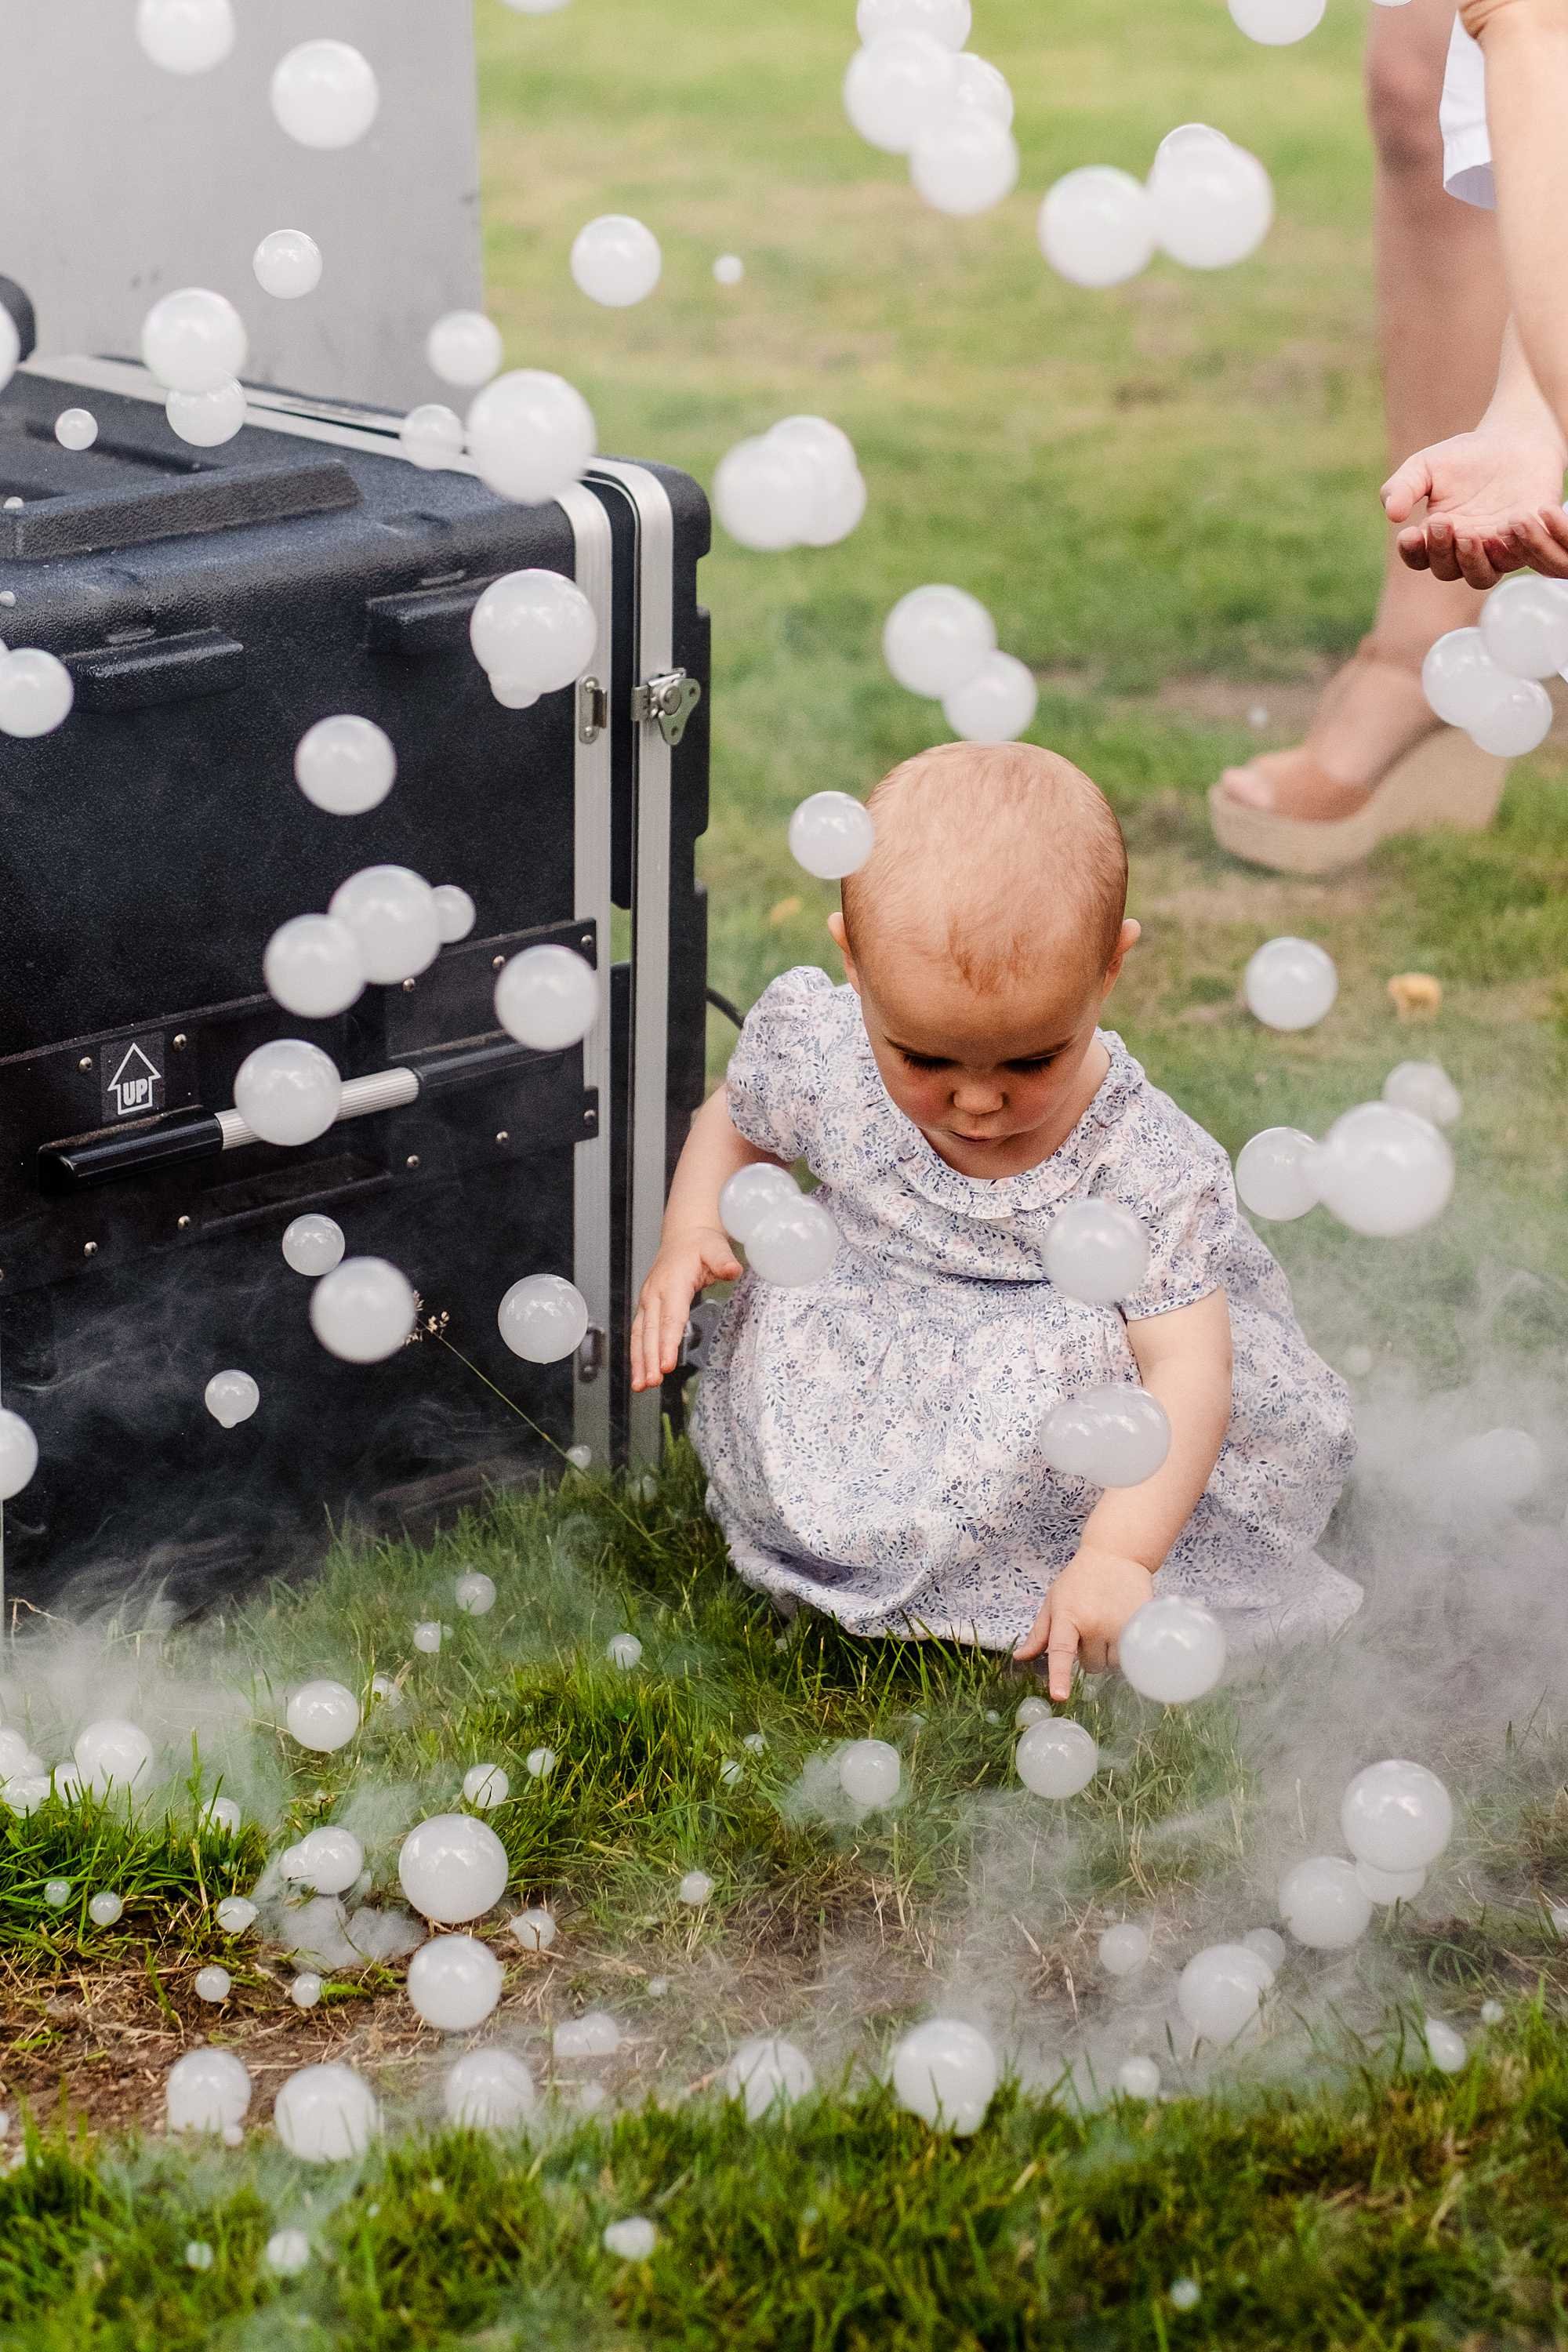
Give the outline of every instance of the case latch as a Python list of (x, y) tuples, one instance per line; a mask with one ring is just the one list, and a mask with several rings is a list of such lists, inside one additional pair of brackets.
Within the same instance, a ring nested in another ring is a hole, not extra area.
[(605, 688), (596, 677), (587, 677), (581, 680), (578, 691), (578, 740), (585, 745), (595, 742), (608, 723), (608, 699)]
[(632, 697), (632, 718), (638, 724), (656, 720), (667, 743), (673, 747), (680, 743), (690, 717), (701, 697), (701, 686), (683, 670), (678, 669), (657, 676), (634, 689)]

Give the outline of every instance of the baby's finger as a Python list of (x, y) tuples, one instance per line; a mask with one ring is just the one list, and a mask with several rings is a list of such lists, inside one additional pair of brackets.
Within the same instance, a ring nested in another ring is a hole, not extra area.
[(641, 1384), (645, 1389), (658, 1384), (661, 1377), (660, 1354), (662, 1333), (662, 1300), (659, 1293), (653, 1292), (647, 1302), (643, 1316)]
[(1049, 1602), (1041, 1608), (1028, 1631), (1016, 1646), (1013, 1656), (1016, 1661), (1022, 1662), (1037, 1657), (1045, 1648), (1047, 1640), (1050, 1622)]
[(1054, 1620), (1050, 1629), (1047, 1652), (1049, 1696), (1053, 1702), (1063, 1702), (1070, 1697), (1074, 1669), (1079, 1651), (1079, 1630), (1069, 1622), (1059, 1617)]

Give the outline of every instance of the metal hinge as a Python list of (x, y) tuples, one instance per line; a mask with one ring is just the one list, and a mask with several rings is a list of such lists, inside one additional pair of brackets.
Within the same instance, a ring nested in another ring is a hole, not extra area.
[(578, 1379), (582, 1384), (590, 1384), (599, 1377), (605, 1367), (607, 1356), (607, 1334), (604, 1327), (590, 1323), (576, 1353)]
[(578, 699), (578, 739), (584, 744), (594, 743), (608, 723), (607, 690), (595, 677), (588, 677), (580, 681)]
[(634, 722), (643, 723), (657, 719), (666, 742), (672, 747), (679, 745), (691, 714), (701, 698), (701, 686), (683, 670), (678, 669), (657, 676), (634, 689), (631, 707)]

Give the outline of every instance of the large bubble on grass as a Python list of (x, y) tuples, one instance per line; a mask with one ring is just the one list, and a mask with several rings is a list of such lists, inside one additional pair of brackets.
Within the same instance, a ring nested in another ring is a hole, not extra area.
[(155, 1754), (152, 1741), (137, 1724), (123, 1718), (101, 1718), (88, 1725), (78, 1736), (73, 1745), (74, 1764), (93, 1796), (100, 1799), (134, 1790), (150, 1778)]
[(1157, 1595), (1135, 1612), (1119, 1636), (1118, 1654), (1121, 1675), (1140, 1695), (1162, 1704), (1188, 1704), (1205, 1696), (1218, 1685), (1226, 1663), (1226, 1640), (1220, 1620), (1200, 1603), (1179, 1594)]
[(589, 1318), (586, 1301), (572, 1283), (555, 1275), (541, 1274), (523, 1278), (510, 1286), (503, 1297), (498, 1311), (498, 1323), (504, 1343), (514, 1355), (533, 1363), (557, 1362), (574, 1353), (586, 1335)]
[(345, 41), (318, 38), (300, 45), (282, 57), (269, 84), (271, 109), (279, 128), (298, 143), (317, 150), (339, 150), (355, 143), (369, 131), (380, 108), (378, 78), (363, 53)]
[(1568, 668), (1568, 583), (1524, 572), (1506, 579), (1484, 599), (1479, 623), (1482, 646), (1500, 669), (1518, 678), (1544, 680)]
[(1243, 993), (1247, 1008), (1263, 1025), (1278, 1031), (1293, 1032), (1315, 1026), (1331, 1011), (1338, 993), (1338, 973), (1332, 960), (1317, 943), (1284, 936), (1269, 941), (1257, 950), (1247, 963), (1243, 979)]
[(1084, 1480), (1096, 1486), (1118, 1488), (1140, 1485), (1161, 1469), (1170, 1449), (1170, 1424), (1157, 1399), (1140, 1388), (1117, 1384), (1079, 1393), (1063, 1401), (1047, 1416), (1040, 1433), (1040, 1450), (1048, 1465), (1060, 1476)]
[(408, 1968), (406, 1988), (410, 2002), (426, 2023), (444, 2033), (472, 2031), (493, 2012), (500, 2000), (504, 1978), (500, 1963), (486, 1945), (470, 1936), (438, 1937), (424, 1944), (414, 1955)]
[(1357, 1859), (1384, 1872), (1426, 1870), (1446, 1849), (1453, 1830), (1453, 1805), (1447, 1790), (1439, 1778), (1419, 1763), (1391, 1759), (1364, 1769), (1351, 1780), (1341, 1804), (1341, 1827), (1349, 1849)]
[(972, 29), (972, 0), (858, 0), (855, 23), (860, 40), (867, 45), (889, 34), (914, 31), (929, 36), (954, 51), (962, 51)]
[(767, 1162), (749, 1163), (726, 1181), (720, 1193), (719, 1207), (721, 1224), (731, 1238), (744, 1246), (758, 1223), (775, 1208), (787, 1206), (800, 1197), (798, 1185), (788, 1171)]
[(1401, 1238), (1431, 1223), (1447, 1205), (1455, 1184), (1453, 1155), (1444, 1136), (1426, 1118), (1382, 1102), (1363, 1104), (1342, 1115), (1333, 1125), (1315, 1156), (1313, 1169), (1322, 1203), (1353, 1233), (1374, 1238)]
[(347, 1244), (342, 1227), (331, 1217), (319, 1213), (306, 1213), (289, 1223), (281, 1238), (281, 1253), (290, 1270), (315, 1280), (333, 1270), (342, 1260)]
[(593, 1026), (601, 1007), (598, 976), (583, 957), (564, 946), (546, 944), (525, 950), (504, 965), (495, 989), (495, 1012), (500, 1025), (515, 1041), (540, 1052), (562, 1051), (580, 1042)]
[(1020, 167), (1019, 151), (1010, 130), (979, 107), (955, 107), (946, 120), (921, 130), (910, 149), (910, 179), (919, 196), (934, 209), (957, 217), (973, 217), (991, 210), (1005, 200), (1017, 184)]
[(226, 298), (208, 289), (185, 288), (170, 292), (153, 306), (144, 318), (141, 338), (142, 357), (148, 371), (165, 390), (194, 394), (214, 393), (242, 373), (247, 352), (247, 339), (242, 319)]
[(553, 2033), (552, 2049), (556, 2060), (602, 2057), (615, 2054), (621, 2048), (622, 2037), (618, 2023), (611, 2014), (603, 2011), (589, 2011), (557, 2026)]
[(231, 0), (139, 0), (136, 17), (136, 38), (148, 59), (165, 71), (188, 76), (207, 72), (226, 60), (233, 49), (237, 32)]
[(338, 1680), (321, 1678), (303, 1685), (289, 1696), (285, 1717), (288, 1732), (300, 1746), (319, 1754), (335, 1752), (351, 1742), (360, 1727), (361, 1711), (357, 1696)]
[(1226, 140), (1194, 143), (1183, 152), (1169, 154), (1163, 167), (1151, 176), (1150, 188), (1155, 232), (1162, 251), (1180, 264), (1191, 268), (1214, 269), (1233, 266), (1253, 254), (1267, 234), (1274, 216), (1273, 189), (1268, 172), (1256, 156)]
[(0, 733), (14, 739), (31, 740), (56, 730), (69, 714), (74, 703), (74, 683), (69, 671), (55, 655), (39, 648), (17, 648), (0, 662)]
[(1038, 689), (1032, 670), (1016, 656), (1000, 651), (989, 655), (973, 676), (942, 698), (943, 715), (955, 739), (980, 743), (999, 743), (1018, 740), (1033, 722), (1038, 706)]
[(1151, 1244), (1147, 1230), (1136, 1215), (1121, 1204), (1106, 1199), (1087, 1199), (1067, 1204), (1051, 1222), (1044, 1243), (1043, 1260), (1047, 1277), (1067, 1296), (1089, 1304), (1110, 1305), (1133, 1297), (1147, 1280)]
[(1229, 0), (1230, 14), (1237, 27), (1251, 39), (1265, 46), (1286, 46), (1302, 39), (1316, 28), (1325, 14), (1326, 0)]
[(1100, 1767), (1097, 1742), (1082, 1725), (1064, 1717), (1055, 1717), (1030, 1725), (1017, 1743), (1014, 1762), (1019, 1777), (1033, 1794), (1060, 1801), (1082, 1791)]
[(939, 2018), (923, 2022), (902, 2038), (892, 2053), (891, 2081), (899, 2105), (935, 2127), (958, 2136), (971, 2136), (982, 2124), (1000, 2078), (996, 2053), (985, 2034), (965, 2021)]
[(329, 902), (329, 914), (346, 926), (357, 940), (366, 980), (388, 985), (421, 974), (435, 961), (441, 945), (439, 920), (430, 886), (418, 874), (400, 866), (385, 863), (361, 869), (340, 885)]
[(796, 807), (790, 821), (788, 839), (791, 854), (806, 872), (820, 879), (840, 879), (863, 866), (875, 846), (875, 822), (863, 803), (846, 793), (831, 790), (813, 794)]
[(380, 2106), (368, 2084), (352, 2068), (339, 2062), (306, 2066), (289, 2077), (279, 2090), (274, 2109), (274, 2126), (286, 2150), (298, 2159), (314, 2163), (342, 2161), (363, 2155), (381, 2130)]
[(7, 1408), (0, 1408), (0, 1502), (8, 1501), (26, 1488), (36, 1472), (39, 1456), (37, 1436), (23, 1417)]
[(480, 478), (499, 495), (524, 505), (546, 504), (580, 479), (595, 452), (596, 429), (593, 414), (581, 394), (560, 376), (544, 371), (522, 370), (501, 374), (481, 391), (469, 408), (465, 427), (469, 453)]
[(746, 1247), (749, 1266), (762, 1281), (784, 1287), (805, 1287), (819, 1280), (832, 1265), (839, 1242), (838, 1229), (826, 1211), (815, 1200), (803, 1196), (794, 1202), (775, 1206), (755, 1223)]
[(1144, 270), (1155, 251), (1154, 213), (1145, 186), (1125, 171), (1110, 166), (1085, 166), (1064, 174), (1048, 191), (1039, 213), (1037, 235), (1044, 257), (1059, 275), (1081, 287), (1099, 290), (1127, 281)]
[(500, 2049), (481, 2049), (466, 2053), (447, 2072), (442, 2093), (444, 2112), (452, 2124), (468, 2128), (498, 2132), (515, 2129), (529, 2119), (538, 2104), (534, 2079), (527, 2064), (512, 2053)]
[(349, 1008), (363, 992), (365, 978), (358, 940), (349, 927), (331, 916), (310, 913), (289, 919), (272, 934), (263, 957), (263, 979), (269, 993), (283, 1009), (303, 1019), (328, 1019)]
[(966, 592), (946, 583), (932, 583), (910, 592), (894, 605), (883, 627), (883, 653), (888, 667), (897, 682), (921, 697), (941, 699), (969, 683), (996, 649), (996, 624), (984, 604)]
[(318, 1282), (310, 1303), (311, 1328), (321, 1345), (342, 1360), (363, 1364), (384, 1360), (400, 1350), (414, 1328), (417, 1311), (416, 1297), (405, 1276), (387, 1262), (374, 1257), (348, 1258)]
[(1279, 1127), (1262, 1131), (1245, 1145), (1236, 1162), (1235, 1180), (1239, 1201), (1252, 1214), (1272, 1222), (1292, 1221), (1309, 1213), (1320, 1201), (1315, 1166), (1316, 1143), (1311, 1137), (1300, 1129)]
[(1219, 1944), (1200, 1951), (1186, 1964), (1177, 1983), (1177, 2001), (1182, 2016), (1194, 2034), (1206, 2041), (1227, 2045), (1256, 2020), (1265, 1993), (1274, 1982), (1274, 1972), (1261, 1954), (1243, 1945)]
[(399, 1851), (398, 1876), (408, 1901), (423, 1916), (447, 1926), (468, 1923), (492, 1908), (505, 1891), (509, 1867), (505, 1848), (494, 1832), (470, 1815), (452, 1813), (431, 1817), (409, 1833)]
[(837, 1769), (842, 1791), (856, 1804), (868, 1809), (881, 1809), (891, 1803), (899, 1793), (901, 1779), (901, 1764), (898, 1750), (887, 1742), (874, 1738), (849, 1742), (839, 1753)]
[(852, 125), (864, 140), (885, 152), (907, 155), (925, 131), (938, 125), (952, 115), (957, 83), (956, 64), (952, 49), (929, 34), (916, 29), (880, 34), (856, 53), (846, 73), (843, 89), (845, 110)]
[(815, 2087), (815, 2073), (809, 2058), (794, 2042), (780, 2036), (758, 2036), (742, 2042), (725, 2068), (720, 2081), (727, 2096), (742, 2101), (748, 2121), (755, 2123), (783, 2112), (811, 2094)]
[(1121, 1979), (1134, 1974), (1145, 1965), (1152, 1949), (1152, 1940), (1147, 1931), (1135, 1923), (1121, 1923), (1105, 1930), (1099, 1938), (1098, 1956), (1101, 1967), (1113, 1978)]
[(533, 568), (512, 572), (491, 583), (476, 604), (468, 627), (474, 655), (487, 673), (537, 696), (563, 689), (583, 675), (594, 658), (598, 640), (598, 622), (592, 604), (574, 582), (550, 569)]
[(577, 234), (571, 251), (570, 267), (573, 279), (584, 295), (605, 307), (626, 308), (643, 301), (658, 285), (662, 270), (662, 254), (657, 236), (640, 221), (629, 215), (605, 215), (590, 221)]
[(170, 2133), (191, 2132), (222, 2134), (243, 2124), (254, 2089), (249, 2071), (237, 2053), (221, 2048), (206, 2047), (190, 2050), (174, 2063), (166, 2077), (164, 2093), (166, 2126)]
[(1374, 1906), (1385, 1907), (1417, 1897), (1426, 1886), (1427, 1873), (1423, 1869), (1389, 1873), (1360, 1860), (1353, 1864), (1358, 1883)]
[(342, 1825), (325, 1824), (310, 1832), (281, 1856), (280, 1870), (285, 1881), (304, 1885), (319, 1895), (337, 1895), (345, 1892), (359, 1879), (365, 1860), (359, 1837)]
[(1372, 1916), (1372, 1901), (1357, 1877), (1354, 1864), (1336, 1856), (1321, 1856), (1302, 1861), (1283, 1876), (1279, 1890), (1279, 1913), (1288, 1930), (1299, 1942), (1319, 1950), (1346, 1949), (1364, 1934)]

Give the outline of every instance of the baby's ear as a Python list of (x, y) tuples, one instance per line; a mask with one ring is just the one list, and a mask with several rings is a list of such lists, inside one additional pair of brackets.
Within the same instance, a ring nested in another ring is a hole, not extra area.
[(848, 946), (847, 931), (842, 911), (836, 909), (826, 919), (826, 926), (830, 935), (844, 959), (847, 977), (852, 985), (857, 985), (853, 959)]

